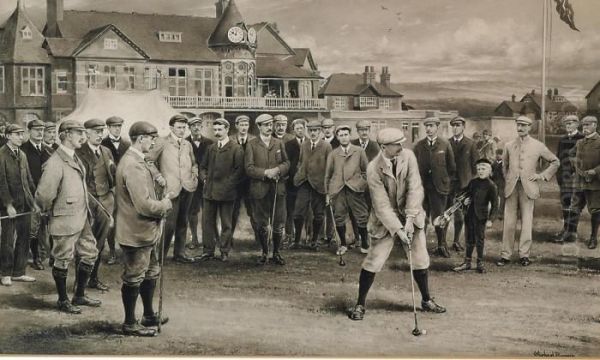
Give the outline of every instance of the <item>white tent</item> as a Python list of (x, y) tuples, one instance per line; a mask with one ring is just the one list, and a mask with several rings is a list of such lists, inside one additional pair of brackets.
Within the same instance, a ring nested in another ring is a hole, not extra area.
[(82, 123), (93, 118), (104, 120), (112, 116), (116, 116), (121, 117), (124, 121), (122, 132), (122, 136), (127, 137), (128, 131), (131, 125), (138, 121), (146, 121), (157, 127), (160, 135), (166, 135), (169, 131), (168, 120), (178, 112), (169, 105), (160, 94), (158, 90), (144, 91), (117, 91), (111, 90), (89, 89), (85, 97), (73, 112), (59, 122), (67, 120), (76, 120)]

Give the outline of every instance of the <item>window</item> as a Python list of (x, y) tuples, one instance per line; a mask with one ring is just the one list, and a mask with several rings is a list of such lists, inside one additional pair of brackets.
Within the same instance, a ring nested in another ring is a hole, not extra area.
[(160, 31), (159, 34), (159, 40), (162, 42), (172, 42), (181, 43), (182, 39), (182, 33), (180, 32)]
[(204, 68), (195, 68), (195, 85), (197, 96), (202, 97), (209, 97), (214, 95), (212, 90), (213, 84), (213, 70)]
[(253, 76), (251, 74), (248, 78), (248, 90), (247, 95), (251, 97), (254, 96), (254, 87), (255, 81)]
[(360, 108), (369, 107), (377, 107), (377, 98), (375, 97), (360, 97), (359, 102), (359, 104)]
[(240, 76), (237, 78), (236, 89), (236, 96), (241, 97), (247, 97), (246, 93), (247, 89), (246, 80), (247, 80), (246, 76)]
[(5, 91), (5, 77), (4, 66), (0, 66), (0, 93), (4, 93)]
[(69, 91), (68, 90), (67, 71), (57, 71), (56, 74), (56, 87), (57, 85), (56, 92), (58, 94), (65, 94)]
[(391, 108), (391, 99), (389, 98), (380, 98), (379, 101), (379, 109), (390, 110)]
[(343, 96), (335, 96), (334, 99), (334, 105), (333, 103), (334, 110), (348, 110), (348, 98)]
[(23, 39), (32, 39), (32, 32), (28, 25), (26, 26), (21, 29), (21, 35)]
[(98, 65), (96, 64), (89, 64), (87, 68), (87, 82), (88, 88), (96, 88), (97, 83)]
[(41, 96), (45, 95), (45, 81), (44, 76), (45, 72), (43, 67), (33, 67), (25, 66), (21, 68), (21, 96)]
[(233, 77), (231, 76), (226, 76), (224, 81), (225, 91), (225, 96), (228, 97), (233, 97)]
[(145, 89), (149, 90), (152, 89), (156, 89), (157, 87), (157, 80), (159, 76), (159, 71), (156, 69), (148, 67), (144, 67), (144, 83)]
[(406, 134), (408, 134), (409, 128), (409, 123), (407, 122), (403, 122), (402, 125), (402, 130), (406, 137)]
[(412, 132), (411, 136), (412, 138), (411, 140), (414, 144), (420, 137), (419, 133), (420, 131), (420, 127), (419, 123), (412, 123)]
[(185, 68), (169, 68), (169, 90), (170, 96), (186, 96), (187, 92), (187, 72)]
[(124, 71), (127, 83), (127, 90), (131, 90), (135, 89), (135, 68), (132, 66), (124, 66)]
[(104, 73), (106, 77), (106, 88), (108, 89), (112, 89), (112, 90), (116, 89), (116, 68), (114, 65), (108, 66), (110, 65), (106, 65), (105, 67), (104, 65)]
[(114, 50), (118, 49), (118, 43), (117, 39), (113, 38), (105, 38), (104, 41), (104, 49), (110, 50)]

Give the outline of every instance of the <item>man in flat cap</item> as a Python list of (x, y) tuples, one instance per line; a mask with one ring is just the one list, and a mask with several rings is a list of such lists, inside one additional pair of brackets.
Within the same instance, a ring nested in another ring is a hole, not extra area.
[(56, 141), (56, 124), (50, 121), (46, 121), (44, 125), (45, 127), (44, 132), (43, 143), (47, 150), (50, 155), (57, 149), (59, 145)]
[(362, 320), (365, 314), (366, 298), (369, 290), (374, 281), (375, 274), (381, 271), (396, 241), (400, 241), (406, 255), (411, 250), (413, 269), (412, 274), (421, 294), (421, 310), (437, 313), (442, 313), (447, 310), (433, 301), (428, 289), (428, 269), (430, 261), (426, 246), (425, 229), (425, 212), (422, 206), (424, 193), (416, 157), (411, 150), (403, 149), (402, 143), (406, 140), (402, 130), (394, 128), (381, 129), (377, 137), (382, 152), (367, 166), (367, 179), (372, 198), (373, 211), (370, 216), (368, 226), (372, 244), (367, 255), (363, 261), (359, 281), (359, 290), (357, 303), (348, 316), (353, 320)]
[(579, 216), (586, 202), (576, 201), (575, 200), (584, 196), (583, 191), (578, 189), (577, 178), (575, 170), (575, 144), (585, 136), (578, 130), (579, 124), (579, 118), (575, 115), (568, 115), (561, 119), (567, 133), (560, 138), (557, 151), (557, 156), (559, 159), (559, 167), (556, 176), (560, 191), (560, 200), (562, 209), (563, 223), (563, 228), (554, 238), (554, 242), (575, 242), (577, 239), (577, 229), (579, 220)]
[[(454, 202), (456, 198), (466, 191), (469, 183), (475, 176), (476, 172), (476, 163), (478, 159), (478, 153), (473, 140), (464, 135), (466, 120), (458, 115), (449, 122), (452, 129), (453, 136), (449, 140), (450, 144), (452, 148), (456, 166), (456, 177), (452, 179), (451, 190), (449, 197), (450, 201)], [(454, 234), (453, 249), (458, 252), (465, 250), (460, 243), (460, 236), (465, 220), (463, 211), (460, 209), (454, 213)]]
[(479, 149), (479, 158), (486, 158), (489, 162), (493, 162), (495, 157), (496, 146), (496, 142), (492, 139), (492, 135), (490, 130), (486, 129), (482, 132), (483, 137), (481, 145)]
[(258, 264), (266, 264), (269, 250), (269, 225), (272, 229), (273, 255), (272, 262), (279, 265), (286, 265), (279, 252), (282, 239), (286, 216), (285, 196), (286, 192), (285, 185), (289, 170), (289, 162), (284, 145), (280, 140), (272, 137), (273, 127), (273, 116), (266, 114), (261, 114), (255, 119), (260, 135), (248, 143), (245, 153), (245, 170), (250, 179), (249, 195), (253, 201), (253, 220), (259, 236), (258, 240), (262, 249), (262, 254), (259, 258)]
[(289, 141), (294, 139), (294, 135), (287, 133), (288, 120), (287, 116), (282, 114), (274, 115), (274, 130), (273, 137), (277, 138), (277, 139), (281, 140), (284, 145)]
[(351, 144), (359, 146), (365, 151), (367, 158), (369, 162), (373, 160), (379, 153), (380, 149), (378, 145), (375, 141), (370, 141), (370, 136), (371, 124), (369, 120), (364, 119), (356, 122), (355, 126), (358, 134), (358, 139), (351, 140)]
[(368, 159), (363, 148), (358, 145), (351, 144), (350, 139), (351, 128), (347, 125), (341, 125), (336, 128), (336, 136), (341, 145), (331, 152), (327, 159), (325, 174), (325, 188), (327, 195), (326, 201), (327, 205), (332, 207), (334, 213), (336, 228), (340, 241), (337, 253), (342, 256), (346, 251), (346, 223), (349, 217), (350, 210), (356, 219), (358, 235), (360, 239), (362, 253), (368, 253), (369, 243), (367, 229), (367, 223), (369, 212), (364, 192), (368, 191), (366, 175)]
[[(425, 199), (424, 206), (428, 217), (432, 221), (443, 213), (447, 206), (447, 200), (451, 190), (451, 180), (455, 177), (456, 167), (454, 153), (448, 141), (438, 136), (438, 131), (440, 120), (436, 117), (425, 118), (424, 122), (426, 133), (426, 137), (418, 142), (413, 149), (418, 162), (422, 183), (425, 189)], [(438, 244), (438, 248), (436, 253), (440, 256), (448, 258), (450, 255), (447, 249), (446, 238), (446, 228), (437, 225), (435, 228)]]
[[(511, 259), (515, 242), (515, 236), (517, 213), (519, 208), (522, 222), (518, 250), (521, 266), (527, 266), (531, 263), (529, 258), (532, 241), (532, 224), (535, 199), (540, 198), (539, 180), (549, 181), (559, 168), (559, 160), (543, 143), (529, 136), (533, 120), (525, 116), (518, 116), (516, 122), (518, 137), (514, 140), (506, 143), (503, 161), (505, 180), (505, 203), (501, 259), (496, 263), (499, 267), (509, 263)], [(540, 159), (548, 161), (550, 165), (543, 171), (537, 174), (537, 167)]]
[[(42, 166), (49, 158), (51, 153), (45, 150), (43, 143), (45, 124), (41, 120), (35, 119), (27, 123), (27, 127), (29, 134), (29, 140), (22, 145), (21, 149), (26, 156), (30, 173), (35, 187), (38, 185), (42, 172)], [(42, 256), (47, 254), (50, 250), (48, 236), (46, 230), (47, 218), (41, 216), (40, 213), (32, 213), (30, 219), (30, 248), (33, 260), (32, 267), (37, 270), (45, 270), (42, 262), (43, 258)], [(33, 190), (32, 194), (36, 193)]]
[(322, 128), (323, 140), (331, 145), (332, 149), (334, 149), (338, 147), (339, 146), (339, 142), (336, 138), (334, 133), (335, 131), (335, 124), (333, 120), (329, 118), (326, 118), (322, 120), (321, 124)]
[[(199, 172), (200, 181), (204, 186), (203, 196), (204, 200), (202, 230), (203, 228), (203, 253), (199, 260), (210, 260), (215, 258), (215, 240), (219, 239), (220, 260), (224, 262), (228, 261), (233, 239), (233, 228), (232, 224), (234, 203), (238, 196), (238, 187), (244, 172), (244, 151), (239, 144), (229, 139), (228, 134), (230, 125), (226, 119), (218, 118), (213, 123), (213, 132), (217, 142), (208, 147), (207, 155), (203, 157)], [(217, 235), (217, 216), (220, 220), (221, 233)]]
[(89, 119), (84, 124), (87, 140), (81, 147), (74, 151), (85, 167), (86, 181), (90, 201), (89, 206), (93, 216), (92, 227), (92, 232), (96, 240), (96, 246), (99, 254), (89, 279), (88, 287), (107, 292), (108, 287), (99, 280), (98, 275), (103, 250), (108, 238), (114, 243), (114, 236), (113, 217), (115, 209), (115, 181), (116, 165), (111, 151), (101, 144), (106, 126), (103, 120), (97, 119)]
[(20, 149), (24, 139), (24, 130), (21, 126), (14, 124), (9, 124), (5, 130), (7, 141), (6, 145), (0, 148), (0, 215), (10, 217), (1, 220), (0, 249), (0, 261), (1, 285), (10, 286), (13, 281), (32, 282), (36, 279), (26, 275), (27, 258), (29, 249), (30, 215), (15, 216), (32, 211), (40, 211), (34, 202), (33, 194), (36, 189), (28, 165), (27, 157)]
[(153, 148), (146, 156), (156, 181), (168, 191), (177, 195), (173, 199), (173, 209), (168, 215), (165, 228), (165, 234), (164, 254), (167, 255), (173, 235), (175, 235), (173, 255), (173, 261), (181, 263), (191, 263), (195, 260), (185, 254), (185, 244), (187, 235), (188, 213), (193, 195), (198, 185), (198, 168), (192, 146), (184, 137), (188, 122), (187, 118), (179, 113), (168, 120), (171, 131), (167, 136), (158, 138)]
[[(66, 120), (59, 125), (59, 137), (61, 144), (44, 165), (44, 169), (35, 194), (36, 201), (43, 211), (49, 213), (49, 232), (53, 239), (52, 255), (54, 259), (52, 272), (59, 298), (57, 304), (60, 311), (73, 314), (81, 313), (79, 306), (87, 306), (98, 307), (102, 303), (98, 300), (92, 299), (85, 295), (85, 289), (99, 252), (91, 228), (90, 210), (86, 182), (85, 167), (75, 153), (75, 149), (80, 148), (84, 140), (84, 128), (78, 121)], [(76, 269), (77, 275), (77, 284), (74, 296), (71, 303), (68, 298), (66, 284), (69, 264), (77, 256), (80, 260)]]
[(310, 244), (311, 250), (318, 250), (318, 237), (323, 225), (325, 214), (326, 191), (324, 183), (327, 158), (332, 150), (330, 144), (321, 139), (321, 122), (315, 119), (310, 121), (308, 124), (309, 141), (305, 141), (302, 145), (299, 158), (297, 171), (294, 177), (294, 186), (298, 187), (297, 197), (295, 203), (294, 214), (295, 236), (294, 243), (297, 247), (300, 241), (302, 229), (304, 225), (305, 218), (310, 206), (313, 214), (312, 234)]
[[(208, 148), (213, 142), (212, 140), (206, 137), (202, 136), (202, 118), (198, 117), (193, 117), (188, 123), (191, 134), (185, 139), (191, 143), (197, 165), (199, 167), (207, 152)], [(188, 221), (192, 236), (192, 242), (186, 246), (190, 249), (200, 248), (200, 244), (198, 236), (198, 219), (201, 218), (200, 212), (203, 207), (203, 186), (202, 182), (199, 182), (197, 187), (193, 194), (189, 210)]]
[[(122, 276), (123, 283), (121, 289), (125, 318), (122, 328), (125, 335), (140, 336), (156, 336), (156, 331), (153, 327), (167, 322), (168, 318), (155, 312), (153, 305), (153, 297), (161, 269), (159, 260), (161, 231), (160, 221), (172, 207), (171, 199), (176, 195), (170, 191), (161, 199), (157, 198), (154, 185), (154, 179), (145, 158), (152, 148), (158, 135), (156, 127), (145, 121), (133, 123), (129, 130), (129, 134), (132, 144), (122, 157), (116, 171), (116, 199), (117, 203), (116, 218), (116, 239), (122, 249), (124, 270)], [(141, 297), (144, 309), (141, 324), (137, 322), (135, 309), (138, 296)]]
[[(241, 206), (243, 202), (253, 230), (255, 238), (258, 239), (258, 234), (255, 227), (255, 223), (252, 219), (252, 208), (253, 210), (252, 202), (249, 195), (250, 178), (244, 173), (238, 187), (238, 196), (234, 203), (233, 218), (233, 224), (232, 233), (234, 233), (238, 222)], [(249, 133), (250, 123), (250, 118), (245, 115), (238, 115), (235, 120), (235, 126), (238, 133), (230, 135), (230, 140), (238, 143), (244, 152), (245, 154), (248, 142), (257, 137)]]
[(286, 152), (290, 162), (290, 168), (288, 180), (286, 182), (286, 208), (287, 216), (285, 228), (286, 240), (286, 245), (290, 246), (294, 245), (295, 234), (294, 219), (294, 210), (297, 197), (298, 187), (295, 186), (293, 179), (296, 173), (300, 156), (301, 147), (306, 139), (306, 129), (307, 121), (303, 118), (298, 118), (292, 121), (292, 128), (294, 135), (294, 139), (285, 143)]
[(598, 153), (600, 150), (600, 136), (597, 132), (597, 118), (593, 116), (587, 116), (582, 119), (582, 127), (584, 138), (578, 141), (575, 146), (575, 159), (574, 164), (577, 177), (577, 191), (572, 204), (573, 210), (578, 211), (587, 205), (589, 213), (591, 214), (591, 234), (587, 245), (589, 249), (595, 249), (597, 245), (598, 228), (600, 225), (600, 157)]

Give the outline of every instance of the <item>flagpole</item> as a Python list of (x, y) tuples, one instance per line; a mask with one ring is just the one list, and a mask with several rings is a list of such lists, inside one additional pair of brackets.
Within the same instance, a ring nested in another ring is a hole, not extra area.
[(541, 128), (539, 133), (541, 142), (545, 143), (546, 123), (545, 119), (546, 101), (546, 53), (547, 43), (548, 21), (548, 0), (543, 0), (543, 33), (542, 60), (542, 70), (541, 109)]

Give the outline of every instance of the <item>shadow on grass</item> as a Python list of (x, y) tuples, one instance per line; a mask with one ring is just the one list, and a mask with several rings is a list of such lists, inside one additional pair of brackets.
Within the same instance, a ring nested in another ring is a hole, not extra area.
[(49, 302), (39, 298), (34, 297), (32, 294), (24, 294), (16, 294), (4, 297), (2, 301), (3, 305), (12, 308), (22, 310), (56, 310), (56, 304), (53, 302)]

